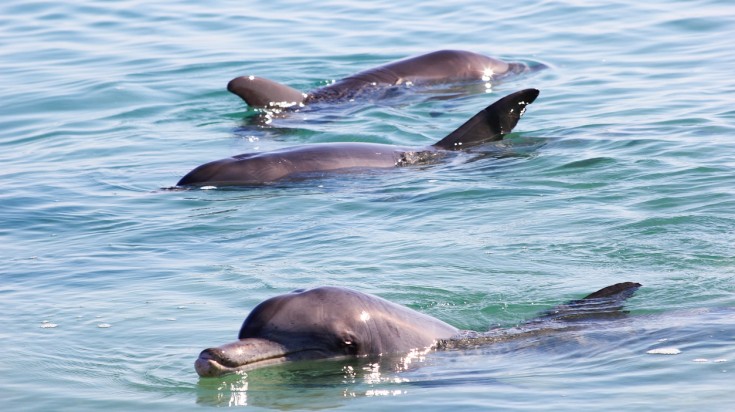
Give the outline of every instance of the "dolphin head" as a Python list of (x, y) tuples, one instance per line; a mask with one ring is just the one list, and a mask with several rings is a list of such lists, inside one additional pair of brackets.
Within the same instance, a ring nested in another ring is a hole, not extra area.
[(201, 165), (192, 170), (179, 180), (176, 186), (188, 186), (197, 187), (206, 186), (259, 185), (281, 178), (288, 174), (288, 170), (276, 161), (270, 161), (257, 153), (248, 153), (228, 158), (212, 161)]
[(338, 287), (322, 287), (305, 291), (298, 291), (268, 299), (257, 306), (245, 320), (240, 331), (238, 341), (202, 351), (195, 363), (196, 372), (203, 377), (218, 376), (291, 361), (375, 355), (404, 352), (429, 347), (439, 338), (446, 338), (456, 333), (457, 329), (436, 319), (374, 296)]

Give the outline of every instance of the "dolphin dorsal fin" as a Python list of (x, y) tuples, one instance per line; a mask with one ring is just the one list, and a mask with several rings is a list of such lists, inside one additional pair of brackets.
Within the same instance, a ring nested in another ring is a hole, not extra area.
[(622, 310), (625, 300), (632, 296), (641, 284), (634, 282), (622, 282), (601, 289), (581, 299), (569, 301), (565, 304), (560, 305), (544, 312), (539, 316), (530, 322), (554, 320), (569, 322), (574, 322), (607, 318), (616, 318), (626, 315)]
[(300, 91), (290, 87), (271, 80), (255, 76), (241, 76), (230, 81), (227, 86), (228, 91), (240, 97), (249, 105), (253, 107), (268, 107), (274, 105), (287, 106), (302, 103), (307, 96)]
[(475, 115), (454, 131), (432, 146), (447, 150), (457, 150), (484, 143), (503, 139), (503, 135), (510, 133), (524, 113), (527, 105), (531, 104), (539, 94), (539, 89), (526, 89), (511, 94), (498, 100)]
[(608, 286), (590, 294), (579, 300), (571, 301), (570, 303), (584, 303), (585, 301), (600, 300), (624, 300), (631, 296), (641, 285), (640, 283), (632, 282), (623, 282)]

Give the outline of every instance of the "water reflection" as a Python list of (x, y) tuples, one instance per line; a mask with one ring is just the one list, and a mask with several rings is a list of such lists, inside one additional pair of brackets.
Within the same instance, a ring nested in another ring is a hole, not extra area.
[(282, 409), (325, 409), (344, 405), (348, 399), (364, 397), (400, 396), (407, 393), (405, 385), (411, 381), (401, 373), (412, 370), (425, 361), (428, 350), (420, 351), (416, 350), (404, 356), (386, 356), (355, 359), (307, 361), (256, 370), (245, 373), (215, 378), (200, 378), (197, 390), (197, 403), (214, 406), (255, 406)]

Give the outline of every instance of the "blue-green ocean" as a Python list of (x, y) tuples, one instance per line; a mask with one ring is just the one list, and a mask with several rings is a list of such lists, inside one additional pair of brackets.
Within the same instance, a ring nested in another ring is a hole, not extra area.
[[(592, 410), (729, 411), (735, 404), (735, 49), (735, 6), (729, 1), (616, 0), (599, 2), (569, 0), (512, 2), (468, 0), (434, 2), (392, 1), (81, 1), (7, 0), (0, 5), (0, 259), (0, 404), (4, 410), (197, 410), (211, 406), (311, 410)], [(371, 293), (470, 330), (516, 325), (545, 309), (623, 280), (644, 284), (625, 306), (629, 316), (565, 334), (428, 354), (400, 371), (348, 361), (321, 361), (218, 378), (199, 378), (192, 365), (201, 349), (235, 340), (242, 320), (261, 300), (299, 288), (333, 284)], [(196, 165), (232, 155), (321, 142), (352, 141), (424, 146), (435, 142), (497, 98), (528, 86), (542, 90), (512, 134), (480, 156), (460, 155), (438, 164), (377, 172), (364, 171), (259, 188), (165, 191)], [(253, 121), (254, 112), (224, 87), (233, 77), (257, 74), (306, 91), (364, 69), (438, 49), (465, 49), (506, 60), (547, 65), (547, 69), (501, 80), (490, 87), (452, 86), (451, 91), (428, 89), (390, 99), (368, 99), (297, 113), (262, 124)]]

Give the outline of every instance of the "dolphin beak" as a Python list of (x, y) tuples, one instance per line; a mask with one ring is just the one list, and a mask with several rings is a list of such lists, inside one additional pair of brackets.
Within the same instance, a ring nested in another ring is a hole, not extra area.
[(217, 347), (203, 350), (195, 362), (195, 368), (200, 377), (213, 377), (250, 370), (261, 367), (286, 362), (289, 351), (283, 345), (269, 340), (256, 338), (247, 338)]

